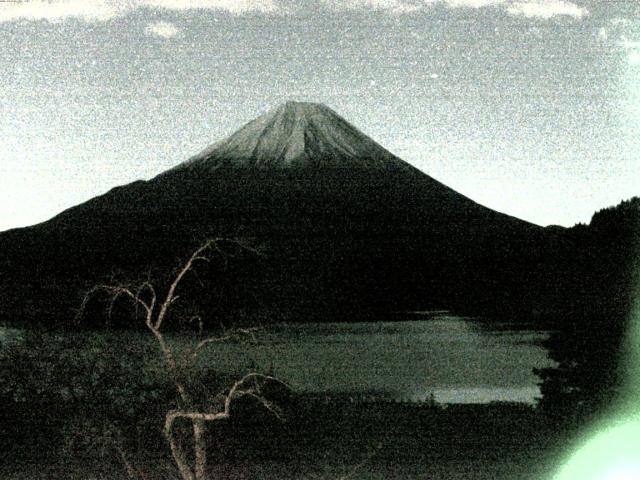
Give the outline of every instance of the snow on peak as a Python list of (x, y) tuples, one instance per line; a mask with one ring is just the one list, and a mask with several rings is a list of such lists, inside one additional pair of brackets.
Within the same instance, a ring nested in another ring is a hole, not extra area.
[(178, 167), (196, 166), (213, 169), (225, 165), (243, 167), (276, 168), (305, 167), (309, 166), (318, 167), (352, 168), (402, 166), (406, 164), (350, 124), (330, 108), (318, 103), (288, 101), (250, 122), (228, 137), (214, 144)]

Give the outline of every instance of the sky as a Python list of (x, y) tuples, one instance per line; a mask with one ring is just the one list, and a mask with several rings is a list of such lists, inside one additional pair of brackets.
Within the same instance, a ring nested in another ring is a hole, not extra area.
[(324, 103), (389, 150), (445, 184), (488, 207), (542, 225), (588, 222), (593, 212), (640, 193), (640, 2), (631, 0), (121, 0), (0, 1), (0, 231), (41, 222), (66, 209), (123, 184), (155, 176), (238, 129), (248, 121), (289, 99)]

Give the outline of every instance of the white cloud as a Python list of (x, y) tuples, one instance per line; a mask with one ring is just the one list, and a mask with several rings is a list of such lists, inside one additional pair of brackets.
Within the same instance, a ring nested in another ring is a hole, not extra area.
[(480, 8), (500, 4), (508, 0), (322, 0), (322, 3), (334, 10), (341, 11), (367, 9), (401, 14), (406, 13), (412, 13), (416, 11), (423, 10), (430, 6), (438, 4), (444, 4), (450, 7)]
[(179, 29), (172, 23), (163, 21), (159, 21), (148, 25), (145, 30), (145, 33), (152, 36), (156, 36), (164, 38), (169, 38), (173, 37), (179, 33)]
[(575, 18), (581, 18), (589, 14), (587, 9), (569, 1), (561, 0), (321, 0), (324, 4), (335, 10), (340, 11), (366, 9), (402, 14), (415, 12), (438, 4), (447, 6), (451, 8), (464, 8), (479, 9), (487, 7), (497, 7), (512, 15), (534, 18), (550, 19), (555, 16), (569, 16)]
[(506, 0), (445, 0), (445, 2), (448, 6), (455, 7), (477, 8), (481, 8), (503, 4), (504, 4)]
[(395, 14), (403, 14), (412, 13), (421, 10), (424, 5), (422, 2), (412, 2), (400, 0), (322, 0), (323, 4), (333, 10), (339, 11), (358, 10), (369, 10), (382, 11)]
[(186, 10), (201, 9), (220, 10), (229, 12), (238, 15), (251, 12), (257, 12), (268, 13), (275, 12), (279, 9), (274, 0), (139, 0), (136, 4), (143, 6), (173, 10)]
[(605, 27), (601, 27), (598, 31), (598, 37), (601, 41), (605, 41), (608, 39), (609, 35), (607, 30)]
[(613, 25), (620, 25), (627, 26), (633, 23), (629, 20), (629, 19), (621, 17), (616, 17), (612, 19), (611, 18), (610, 23)]
[[(142, 7), (175, 11), (196, 10), (218, 10), (237, 15), (250, 13), (279, 14), (286, 13), (287, 9), (278, 4), (278, 0), (27, 0), (15, 2), (0, 2), (0, 23), (22, 19), (33, 20), (61, 21), (67, 18), (75, 18), (87, 21), (105, 21), (128, 13)], [(554, 16), (562, 15), (580, 18), (588, 14), (587, 10), (569, 1), (561, 0), (320, 0), (324, 6), (334, 11), (371, 10), (400, 15), (413, 13), (438, 4), (454, 8), (467, 8), (478, 9), (486, 7), (498, 7), (513, 15), (548, 19)]]
[(112, 18), (118, 15), (119, 11), (119, 7), (113, 2), (93, 2), (78, 0), (60, 0), (56, 1), (36, 0), (31, 1), (9, 2), (0, 2), (0, 22), (5, 22), (19, 20), (44, 20), (52, 22), (60, 21), (66, 18), (73, 17), (88, 21), (104, 21)]
[(625, 50), (627, 59), (630, 65), (635, 66), (640, 65), (640, 41), (635, 41), (629, 40), (623, 35), (617, 43), (619, 46)]
[(630, 65), (636, 66), (640, 65), (640, 51), (634, 50), (633, 50), (628, 53), (628, 61)]
[(507, 12), (513, 15), (535, 18), (549, 19), (555, 16), (568, 16), (576, 18), (581, 18), (588, 15), (588, 10), (571, 2), (560, 0), (540, 0), (536, 1), (517, 1), (510, 4), (507, 8)]
[(172, 10), (184, 10), (203, 9), (224, 11), (237, 15), (253, 12), (270, 13), (279, 11), (274, 0), (24, 0), (14, 2), (0, 1), (0, 23), (21, 20), (44, 20), (52, 22), (57, 22), (69, 18), (76, 18), (86, 21), (105, 21), (128, 13), (133, 10), (142, 7)]
[[(637, 27), (640, 26), (640, 23), (621, 18), (616, 18), (609, 21), (609, 25), (600, 29), (599, 34), (599, 39), (618, 49), (622, 53), (621, 58), (624, 58), (630, 65), (635, 66), (640, 65), (640, 41), (637, 36)], [(603, 36), (602, 32), (605, 32)]]
[(633, 41), (629, 40), (624, 36), (622, 36), (619, 41), (618, 45), (625, 49), (640, 49), (640, 41)]

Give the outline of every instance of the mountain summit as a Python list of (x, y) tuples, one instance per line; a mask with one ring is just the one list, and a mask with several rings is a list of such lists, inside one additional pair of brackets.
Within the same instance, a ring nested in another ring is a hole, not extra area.
[(251, 121), (227, 138), (215, 143), (175, 169), (192, 168), (211, 170), (224, 166), (270, 168), (322, 167), (337, 168), (396, 168), (408, 165), (354, 127), (329, 107), (316, 103), (288, 101)]
[(536, 255), (546, 251), (546, 232), (538, 227), (485, 208), (409, 165), (373, 141), (326, 106), (312, 103), (287, 102), (246, 124), (235, 133), (178, 166), (150, 180), (123, 185), (68, 210), (37, 226), (0, 233), (0, 316), (39, 320), (54, 315), (63, 320), (77, 304), (77, 293), (118, 273), (121, 278), (136, 278), (144, 271), (171, 272), (176, 258), (192, 251), (204, 237), (247, 238), (266, 253), (257, 260), (237, 260), (229, 271), (213, 273), (210, 286), (191, 295), (210, 317), (232, 321), (249, 316), (284, 320), (386, 318), (387, 312), (439, 308), (509, 311), (521, 307), (526, 310), (534, 300)]

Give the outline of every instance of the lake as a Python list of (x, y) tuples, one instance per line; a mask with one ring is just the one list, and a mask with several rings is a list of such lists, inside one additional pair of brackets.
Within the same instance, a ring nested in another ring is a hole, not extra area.
[[(503, 325), (491, 327), (485, 323), (446, 314), (437, 314), (421, 320), (384, 322), (342, 323), (315, 323), (269, 326), (257, 334), (257, 343), (248, 344), (244, 342), (215, 344), (200, 354), (199, 365), (212, 365), (221, 370), (239, 375), (251, 368), (270, 373), (288, 382), (295, 391), (308, 394), (347, 395), (360, 401), (379, 400), (421, 402), (432, 398), (441, 403), (478, 403), (501, 401), (533, 403), (538, 395), (537, 378), (531, 369), (553, 366), (545, 349), (538, 345), (549, 333), (533, 330), (512, 329)], [(94, 332), (87, 335), (126, 336), (127, 343), (155, 341), (145, 332), (128, 332), (118, 331), (101, 334)], [(0, 345), (19, 335), (16, 329), (0, 329)], [(188, 343), (185, 335), (171, 335), (169, 339), (180, 348)], [(77, 333), (79, 346), (92, 344), (81, 333)]]
[(288, 381), (295, 390), (310, 393), (343, 393), (366, 399), (381, 398), (404, 401), (424, 401), (432, 394), (439, 403), (478, 403), (495, 401), (534, 402), (539, 393), (538, 380), (531, 370), (554, 365), (539, 343), (549, 335), (542, 331), (513, 329), (503, 326), (492, 329), (484, 323), (445, 314), (441, 314), (425, 320), (370, 323), (328, 323), (296, 324), (270, 329), (260, 334), (260, 343), (249, 348), (240, 344), (226, 345), (223, 349), (207, 352), (203, 362), (216, 362), (229, 370), (254, 366), (263, 371), (271, 371), (277, 376)]

